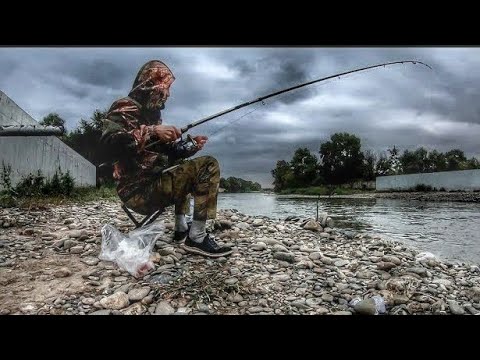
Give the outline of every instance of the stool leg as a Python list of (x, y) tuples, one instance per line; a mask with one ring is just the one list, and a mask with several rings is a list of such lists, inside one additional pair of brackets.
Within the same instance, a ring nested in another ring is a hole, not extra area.
[(136, 228), (140, 227), (141, 225), (134, 217), (125, 205), (122, 205), (122, 209), (126, 212), (127, 216), (133, 221), (136, 226)]
[(163, 209), (159, 209), (151, 215), (148, 216), (144, 218), (144, 219), (140, 224), (140, 226), (148, 225), (149, 224), (156, 220), (163, 212)]

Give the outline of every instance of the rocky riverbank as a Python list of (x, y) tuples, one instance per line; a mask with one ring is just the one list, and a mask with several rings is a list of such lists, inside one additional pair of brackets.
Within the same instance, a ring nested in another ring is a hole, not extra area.
[(406, 200), (426, 201), (433, 202), (471, 202), (480, 203), (480, 192), (396, 192), (384, 193), (378, 192), (373, 195), (377, 198), (399, 199)]
[[(134, 228), (117, 202), (104, 201), (80, 205), (24, 210), (13, 208), (0, 210), (0, 314), (318, 314), (374, 314), (376, 310), (372, 297), (379, 294), (385, 302), (387, 314), (480, 314), (480, 270), (478, 265), (445, 263), (419, 253), (399, 243), (387, 242), (373, 235), (343, 233), (335, 229), (327, 215), (320, 216), (320, 223), (291, 217), (283, 221), (245, 215), (233, 210), (219, 212), (218, 220), (211, 224), (220, 240), (234, 247), (234, 253), (228, 258), (209, 259), (186, 253), (180, 245), (171, 243), (173, 214), (170, 209), (158, 219), (165, 222), (166, 232), (156, 244), (152, 257), (156, 268), (142, 279), (136, 279), (110, 262), (99, 260), (102, 225), (108, 222), (125, 232)], [(351, 306), (356, 297), (363, 300)]]

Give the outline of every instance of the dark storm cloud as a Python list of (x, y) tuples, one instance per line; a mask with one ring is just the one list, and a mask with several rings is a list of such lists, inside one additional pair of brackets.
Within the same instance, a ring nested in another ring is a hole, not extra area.
[(67, 73), (71, 76), (77, 79), (80, 84), (88, 84), (98, 86), (105, 86), (114, 88), (118, 88), (123, 85), (126, 71), (125, 67), (117, 65), (115, 62), (107, 61), (100, 59), (95, 59), (90, 62), (84, 62), (79, 64), (75, 63), (65, 63), (58, 71), (62, 73)]
[[(245, 60), (237, 60), (233, 62), (232, 68), (238, 70), (240, 77), (248, 81), (257, 84), (253, 87), (260, 92), (253, 92), (252, 96), (258, 97), (266, 95), (288, 87), (297, 85), (308, 80), (308, 74), (307, 69), (311, 68), (314, 58), (311, 52), (307, 51), (300, 51), (293, 52), (289, 49), (266, 49), (267, 56), (264, 55), (253, 62), (249, 63)], [(278, 96), (275, 100), (287, 104), (295, 103), (298, 100), (309, 96), (309, 89), (298, 90)], [(298, 61), (299, 54), (302, 61)]]
[(250, 75), (256, 71), (256, 67), (251, 64), (250, 64), (245, 60), (235, 60), (232, 65), (232, 67), (237, 69), (239, 71), (239, 75), (242, 77), (248, 76)]
[[(304, 68), (302, 68), (300, 64), (295, 63), (291, 60), (280, 65), (280, 68), (278, 72), (274, 73), (274, 77), (277, 85), (276, 89), (278, 90), (280, 88), (280, 84), (288, 84), (292, 86), (303, 83), (307, 81), (307, 74)], [(278, 99), (285, 104), (291, 104), (310, 95), (310, 89), (306, 88), (302, 88), (302, 90), (294, 90), (290, 93), (284, 93), (286, 94)], [(285, 88), (285, 85), (281, 86)]]
[(1, 48), (0, 53), (0, 89), (38, 121), (52, 111), (66, 119), (68, 129), (73, 130), (81, 119), (89, 119), (96, 109), (106, 110), (113, 101), (128, 94), (138, 69), (148, 60), (161, 59), (170, 66), (176, 77), (163, 118), (165, 123), (181, 126), (238, 104), (299, 83), (374, 64), (400, 60), (420, 60), (432, 66), (432, 71), (420, 65), (406, 64), (366, 71), (312, 85), (237, 111), (193, 129), (192, 134), (213, 134), (203, 153), (219, 158), (223, 176), (238, 176), (270, 187), (272, 179), (270, 173), (278, 160), (290, 160), (297, 147), (306, 147), (318, 156), (319, 145), (336, 132), (354, 133), (361, 138), (363, 148), (379, 154), (396, 144), (400, 150), (422, 147), (444, 151), (459, 147), (469, 156), (480, 156), (478, 139), (480, 135), (480, 49), (472, 48), (193, 48), (66, 48), (28, 49)]

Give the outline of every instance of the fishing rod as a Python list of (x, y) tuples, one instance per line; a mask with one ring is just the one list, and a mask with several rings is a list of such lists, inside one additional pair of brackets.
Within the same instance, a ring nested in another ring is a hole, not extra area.
[[(299, 88), (323, 81), (357, 72), (363, 71), (379, 67), (384, 67), (397, 64), (411, 63), (414, 64), (420, 64), (432, 69), (430, 66), (420, 61), (412, 60), (403, 60), (401, 61), (389, 62), (370, 66), (356, 69), (344, 72), (307, 82), (281, 90), (275, 92), (241, 104), (212, 115), (189, 124), (179, 130), (183, 134), (192, 128), (211, 120), (242, 108), (259, 102), (262, 102), (267, 99)], [(145, 146), (149, 148), (161, 142), (157, 141)], [(190, 141), (195, 142), (190, 136), (188, 136)]]

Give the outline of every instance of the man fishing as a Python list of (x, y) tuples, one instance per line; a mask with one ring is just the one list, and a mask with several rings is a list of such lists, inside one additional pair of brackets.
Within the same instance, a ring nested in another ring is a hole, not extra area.
[[(232, 253), (232, 248), (219, 246), (212, 235), (206, 232), (206, 221), (216, 217), (218, 191), (220, 179), (220, 171), (218, 161), (210, 156), (206, 156), (185, 160), (200, 151), (208, 140), (206, 136), (195, 136), (193, 147), (187, 147), (185, 141), (177, 141), (181, 136), (181, 131), (175, 127), (162, 124), (161, 113), (170, 94), (170, 88), (175, 79), (171, 70), (160, 60), (152, 60), (143, 65), (136, 76), (132, 88), (127, 97), (117, 100), (112, 104), (104, 120), (102, 140), (108, 146), (116, 160), (113, 171), (113, 176), (117, 184), (117, 193), (126, 206), (141, 214), (147, 214), (171, 205), (175, 205), (175, 217), (174, 240), (180, 243), (184, 241), (183, 247), (187, 251), (210, 257), (226, 256)], [(185, 215), (189, 208), (188, 196), (190, 193), (194, 199), (193, 220), (190, 227), (187, 223)]]
[[(420, 64), (430, 68), (430, 66), (419, 61), (405, 60), (379, 64), (343, 72), (307, 82), (260, 97), (189, 124), (180, 130), (173, 126), (162, 125), (161, 113), (170, 94), (170, 88), (175, 79), (170, 69), (160, 60), (152, 60), (145, 64), (139, 71), (128, 96), (114, 102), (108, 112), (104, 124), (102, 139), (113, 150), (115, 159), (113, 175), (117, 183), (118, 195), (127, 206), (141, 214), (148, 214), (171, 205), (175, 205), (175, 228), (174, 239), (180, 242), (185, 240), (184, 247), (187, 251), (213, 257), (224, 256), (232, 253), (231, 248), (219, 246), (212, 235), (206, 233), (206, 220), (216, 218), (217, 197), (220, 177), (219, 163), (213, 157), (205, 156), (185, 161), (202, 149), (208, 139), (204, 136), (197, 136), (190, 142), (193, 146), (183, 140), (177, 141), (189, 129), (226, 114), (267, 99), (299, 88), (330, 79), (370, 69), (405, 63)], [(188, 205), (187, 194), (194, 194), (194, 213), (191, 228), (187, 225), (185, 215)]]

